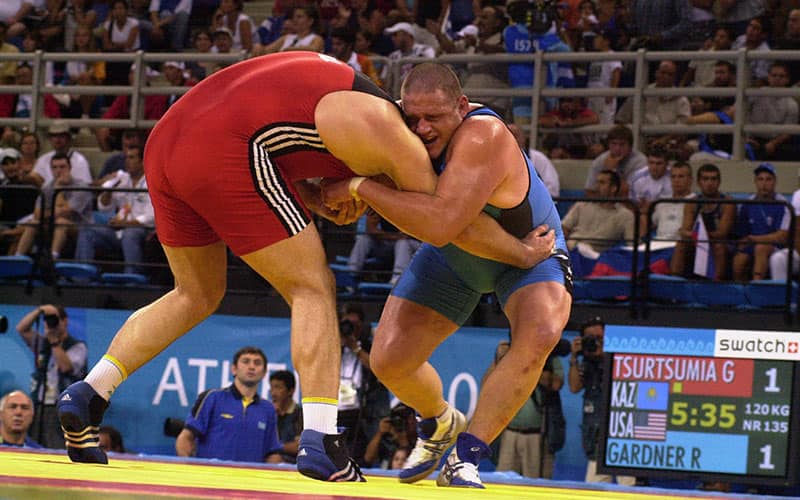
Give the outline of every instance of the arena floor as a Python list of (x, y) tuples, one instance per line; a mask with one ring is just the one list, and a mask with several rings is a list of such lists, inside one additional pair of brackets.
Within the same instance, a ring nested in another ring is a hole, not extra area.
[(777, 498), (666, 490), (649, 488), (629, 489), (613, 486), (609, 488), (572, 482), (538, 481), (533, 485), (505, 484), (493, 481), (494, 473), (485, 478), (486, 490), (471, 490), (448, 488), (437, 488), (434, 481), (428, 480), (412, 485), (402, 485), (392, 476), (367, 474), (368, 483), (323, 483), (305, 478), (292, 469), (265, 466), (251, 467), (209, 462), (194, 463), (166, 458), (148, 459), (124, 456), (112, 457), (108, 465), (72, 464), (63, 452), (39, 452), (6, 448), (0, 451), (0, 499), (64, 499), (140, 499), (145, 497), (168, 498), (225, 498), (334, 500), (355, 499), (386, 499), (417, 500), (456, 499), (460, 500), (483, 499), (530, 499), (547, 500), (580, 499), (663, 500), (683, 498), (744, 499)]

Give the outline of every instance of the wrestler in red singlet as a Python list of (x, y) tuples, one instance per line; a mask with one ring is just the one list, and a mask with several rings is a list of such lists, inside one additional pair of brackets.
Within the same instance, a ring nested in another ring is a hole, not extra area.
[(314, 116), (317, 103), (326, 94), (343, 90), (358, 90), (391, 99), (367, 78), (356, 74), (353, 69), (333, 58), (315, 53), (289, 52), (251, 59), (215, 73), (195, 86), (175, 103), (158, 123), (148, 139), (144, 160), (149, 189), (155, 211), (156, 225), (161, 243), (172, 247), (205, 246), (221, 239), (238, 255), (247, 254), (299, 233), (310, 222), (309, 213), (294, 189), (294, 181), (318, 177), (341, 178), (353, 177), (354, 173), (325, 149), (315, 127)]

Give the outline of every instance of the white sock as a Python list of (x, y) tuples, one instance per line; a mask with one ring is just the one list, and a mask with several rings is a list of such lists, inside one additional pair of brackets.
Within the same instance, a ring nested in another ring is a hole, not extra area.
[(127, 377), (127, 371), (119, 361), (112, 357), (106, 354), (91, 370), (84, 380), (103, 398), (108, 401), (115, 390)]
[(326, 398), (325, 401), (319, 401), (324, 398), (303, 398), (302, 403), (303, 422), (304, 428), (314, 430), (326, 434), (338, 434), (337, 427), (338, 403), (336, 400), (330, 400)]

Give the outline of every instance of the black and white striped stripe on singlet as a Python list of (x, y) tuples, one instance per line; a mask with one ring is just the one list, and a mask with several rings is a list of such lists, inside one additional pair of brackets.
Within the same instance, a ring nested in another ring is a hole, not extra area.
[(317, 131), (312, 125), (305, 123), (287, 123), (273, 123), (255, 133), (249, 141), (250, 168), (256, 190), (276, 215), (290, 235), (296, 235), (310, 223), (299, 201), (295, 199), (273, 159), (283, 155), (303, 150), (325, 152), (326, 150)]

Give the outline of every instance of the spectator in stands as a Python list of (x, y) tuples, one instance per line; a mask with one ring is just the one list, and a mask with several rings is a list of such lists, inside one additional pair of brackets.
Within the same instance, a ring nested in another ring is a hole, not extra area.
[(366, 75), (378, 85), (382, 84), (371, 60), (365, 55), (359, 54), (354, 51), (355, 39), (355, 32), (345, 27), (339, 27), (331, 30), (330, 36), (331, 44), (331, 51), (329, 54), (341, 61), (346, 63), (354, 69)]
[[(103, 26), (103, 50), (107, 52), (133, 52), (141, 48), (140, 23), (136, 18), (129, 16), (127, 0), (112, 0), (110, 16)], [(107, 67), (107, 83), (114, 85), (125, 85), (128, 81), (128, 76), (131, 66), (131, 62), (108, 62)]]
[(55, 154), (60, 154), (68, 157), (71, 167), (71, 172), (70, 177), (83, 184), (90, 184), (92, 181), (92, 175), (89, 163), (85, 156), (80, 152), (72, 148), (72, 134), (64, 121), (54, 121), (48, 129), (48, 138), (53, 149), (50, 151), (39, 156), (34, 167), (34, 172), (43, 178), (43, 184), (47, 184), (53, 177), (51, 167), (52, 160)]
[(630, 4), (631, 26), (633, 35), (637, 38), (637, 45), (653, 50), (681, 50), (691, 26), (691, 10), (688, 0), (632, 0)]
[(0, 244), (0, 255), (14, 254), (14, 244), (25, 228), (17, 226), (17, 221), (34, 210), (34, 204), (38, 194), (38, 177), (25, 172), (21, 169), (19, 161), (20, 155), (16, 149), (10, 148), (0, 148), (0, 166), (2, 170), (0, 177), (0, 236), (2, 240)]
[(233, 38), (233, 48), (237, 50), (243, 50), (249, 53), (253, 49), (254, 35), (256, 30), (255, 25), (250, 17), (243, 12), (243, 0), (221, 0), (217, 12), (213, 15), (212, 22), (212, 28), (217, 29), (224, 27), (230, 30)]
[(34, 167), (39, 155), (40, 148), (40, 144), (38, 136), (35, 132), (23, 132), (19, 142), (19, 150), (20, 154), (19, 163), (19, 168), (24, 175), (29, 175), (34, 178), (36, 187), (40, 187), (43, 183), (43, 178), (34, 172)]
[[(684, 96), (653, 96), (644, 98), (642, 114), (643, 118), (642, 123), (646, 125), (672, 125), (680, 123), (685, 123), (691, 114), (691, 106), (688, 98)], [(655, 73), (655, 81), (647, 86), (649, 88), (674, 88), (677, 74), (677, 66), (673, 61), (662, 60)], [(627, 99), (617, 113), (616, 118), (617, 123), (628, 124), (632, 122), (633, 114), (633, 101), (636, 97), (632, 96)], [(666, 147), (679, 139), (675, 135), (668, 134), (656, 136), (647, 143), (649, 144), (653, 141)]]
[[(562, 225), (569, 250), (574, 260), (579, 258), (579, 254), (591, 260), (596, 259), (600, 253), (622, 242), (632, 242), (634, 233), (634, 217), (632, 212), (615, 201), (605, 201), (601, 202), (578, 202), (573, 205), (562, 220)], [(619, 196), (620, 178), (616, 171), (602, 170), (598, 176), (595, 188), (598, 198), (615, 198)]]
[[(769, 51), (770, 47), (767, 41), (769, 39), (770, 25), (767, 17), (758, 17), (750, 20), (747, 26), (745, 33), (737, 37), (732, 46), (733, 50), (744, 48), (750, 51)], [(750, 70), (748, 79), (751, 85), (756, 86), (764, 85), (767, 81), (771, 60), (763, 59), (752, 59), (748, 62)]]
[(281, 461), (285, 463), (296, 463), (296, 457), (298, 452), (299, 440), (303, 428), (302, 413), (302, 407), (295, 402), (294, 395), (296, 384), (294, 374), (286, 370), (280, 370), (272, 373), (269, 378), (271, 400), (277, 413), (277, 420), (278, 438), (282, 444)]
[(386, 16), (375, 4), (365, 6), (362, 17), (359, 19), (362, 29), (368, 32), (371, 38), (371, 50), (380, 55), (387, 56), (395, 49), (393, 41), (391, 36), (384, 31), (387, 26)]
[(355, 240), (348, 259), (348, 269), (353, 273), (362, 273), (368, 257), (373, 256), (381, 260), (393, 259), (392, 274), (388, 281), (394, 285), (410, 262), (414, 254), (420, 246), (420, 242), (399, 231), (372, 209), (368, 209), (367, 213), (363, 216), (366, 220), (366, 227), (364, 232), (356, 235)]
[[(792, 194), (791, 203), (795, 220), (795, 232), (791, 268), (791, 275), (793, 276), (800, 272), (800, 253), (797, 252), (800, 250), (800, 230), (796, 229), (800, 227), (800, 188)], [(770, 255), (769, 265), (770, 269), (770, 277), (774, 280), (786, 281), (789, 277), (789, 249), (785, 248), (780, 250), (777, 250)]]
[(606, 139), (608, 149), (593, 160), (585, 185), (586, 196), (592, 196), (596, 194), (595, 186), (599, 173), (603, 170), (610, 170), (616, 172), (620, 178), (622, 184), (619, 192), (620, 196), (627, 196), (629, 183), (635, 172), (647, 165), (647, 157), (638, 150), (633, 149), (633, 133), (627, 126), (617, 125), (608, 132)]
[[(66, 51), (80, 52), (80, 50), (74, 50), (75, 36), (77, 28), (81, 26), (88, 28), (94, 39), (93, 31), (97, 24), (97, 12), (92, 9), (92, 0), (68, 0), (65, 23), (64, 47)], [(91, 45), (96, 45), (93, 39)]]
[(117, 176), (118, 171), (125, 170), (126, 156), (127, 150), (133, 147), (139, 148), (143, 148), (144, 142), (142, 132), (135, 129), (125, 129), (122, 134), (122, 144), (121, 151), (114, 153), (106, 159), (96, 179), (92, 184), (95, 185), (101, 185), (105, 182)]
[[(582, 421), (581, 427), (583, 449), (588, 460), (585, 479), (586, 482), (601, 482), (610, 483), (615, 479), (611, 476), (597, 473), (597, 460), (600, 431), (606, 411), (607, 403), (603, 396), (603, 389), (606, 377), (610, 375), (605, 369), (606, 355), (603, 348), (604, 343), (605, 321), (599, 317), (595, 317), (582, 324), (579, 328), (579, 335), (573, 338), (569, 362), (568, 381), (570, 391), (576, 394), (583, 390)], [(631, 486), (635, 485), (635, 478), (630, 476), (616, 476), (616, 483)]]
[(389, 470), (399, 470), (403, 468), (410, 454), (411, 449), (406, 447), (401, 447), (394, 450), (391, 458), (391, 462), (388, 467)]
[[(503, 30), (503, 39), (507, 53), (528, 54), (538, 50), (546, 52), (570, 52), (571, 48), (559, 38), (558, 13), (555, 3), (537, 4), (535, 16), (529, 16), (529, 3), (521, 0), (508, 1), (507, 11), (512, 23)], [(574, 76), (570, 62), (555, 61), (547, 64), (546, 87), (574, 87)], [(510, 87), (515, 88), (531, 88), (533, 81), (533, 65), (525, 63), (514, 63), (508, 65)], [(531, 98), (526, 96), (512, 99), (513, 122), (522, 126), (531, 124)], [(546, 100), (548, 109), (553, 109), (558, 105), (556, 100)]]
[[(86, 86), (103, 84), (106, 77), (106, 63), (102, 61), (87, 62), (83, 61), (68, 61), (66, 64), (63, 85), (81, 85)], [(72, 118), (89, 118), (97, 96), (93, 95), (69, 95), (69, 103), (62, 108), (62, 116)], [(89, 26), (82, 25), (75, 27), (73, 46), (75, 53), (94, 53), (98, 52), (95, 42), (95, 38)]]
[[(450, 41), (449, 37), (439, 31), (437, 33), (440, 48), (443, 53), (483, 54), (495, 54), (505, 52), (502, 33), (506, 26), (507, 22), (503, 9), (496, 6), (485, 6), (479, 12), (476, 18), (477, 36), (465, 35), (455, 42)], [(508, 72), (503, 64), (474, 62), (466, 64), (465, 71), (460, 75), (464, 88), (508, 88)], [(509, 99), (500, 97), (481, 97), (480, 101), (493, 109), (503, 116), (507, 116), (509, 109)]]
[(763, 16), (766, 10), (767, 1), (763, 0), (719, 0), (715, 2), (715, 12), (717, 21), (720, 25), (728, 27), (735, 36), (745, 33), (748, 26), (751, 20)]
[[(676, 246), (670, 264), (670, 270), (673, 275), (684, 276), (694, 273), (696, 268), (708, 277), (718, 281), (724, 279), (727, 275), (728, 255), (727, 241), (735, 224), (736, 210), (735, 205), (718, 203), (694, 204), (690, 203), (685, 207), (683, 220), (680, 231), (681, 240)], [(707, 200), (728, 199), (719, 189), (721, 182), (721, 174), (719, 168), (713, 164), (703, 164), (697, 171), (697, 182), (700, 192), (696, 199), (701, 200)], [(702, 243), (701, 238), (694, 236), (696, 226), (701, 220), (708, 237), (710, 249), (709, 254), (713, 261), (713, 267), (695, 266), (693, 260), (694, 254), (695, 238), (698, 244)]]
[[(221, 27), (215, 29), (212, 34), (213, 44), (211, 51), (213, 53), (226, 54), (232, 52), (233, 44), (233, 34), (227, 27)], [(217, 63), (220, 68), (225, 66), (220, 63)]]
[[(779, 204), (741, 204), (738, 209), (736, 231), (738, 239), (733, 260), (733, 280), (741, 282), (766, 279), (771, 254), (777, 249), (785, 245), (788, 240), (788, 231), (792, 216), (788, 208)], [(762, 163), (754, 169), (754, 180), (756, 192), (747, 199), (763, 201), (788, 201), (784, 196), (776, 192), (776, 172), (774, 166), (768, 163)]]
[[(754, 96), (749, 98), (748, 122), (755, 124), (781, 124), (794, 125), (798, 124), (798, 103), (796, 99), (790, 96)], [(771, 133), (752, 133), (747, 136), (747, 142), (753, 149), (756, 158), (761, 160), (792, 161), (797, 159), (797, 137), (786, 133), (779, 134)], [(786, 62), (776, 61), (770, 67), (768, 77), (768, 87), (773, 88), (784, 88), (788, 86), (790, 81), (790, 73), (789, 66)]]
[[(525, 477), (551, 479), (553, 475), (555, 456), (549, 450), (543, 432), (545, 425), (543, 412), (546, 392), (559, 391), (564, 383), (564, 375), (563, 366), (558, 356), (552, 356), (547, 359), (538, 383), (533, 393), (525, 402), (500, 435), (500, 442), (497, 471), (513, 471)], [(496, 365), (509, 350), (510, 342), (502, 340), (497, 346), (492, 364), (488, 368), (484, 378), (495, 369)]]
[(24, 23), (25, 18), (34, 13), (34, 7), (39, 5), (38, 0), (7, 0), (0, 3), (0, 21), (4, 22), (8, 27), (7, 37), (11, 38), (15, 37), (26, 31), (27, 27)]
[[(415, 42), (415, 31), (412, 25), (407, 22), (399, 22), (388, 28), (386, 28), (385, 33), (391, 35), (391, 39), (396, 49), (389, 54), (389, 60), (396, 61), (404, 57), (418, 57), (435, 58), (435, 51), (431, 46)], [(384, 83), (385, 88), (391, 92), (394, 87), (402, 82), (408, 73), (412, 69), (413, 64), (407, 63), (402, 65), (399, 75), (389, 74), (387, 65), (381, 75), (381, 79)]]
[[(107, 225), (93, 225), (80, 228), (78, 234), (75, 259), (82, 261), (93, 261), (98, 249), (109, 251), (121, 251), (125, 262), (125, 273), (143, 273), (140, 265), (144, 260), (144, 247), (145, 239), (152, 230), (154, 222), (153, 207), (147, 192), (121, 192), (103, 191), (97, 198), (98, 211), (113, 215), (109, 220)], [(116, 177), (103, 182), (103, 187), (125, 189), (130, 188), (147, 189), (141, 147), (131, 147), (126, 150), (125, 170), (117, 172)]]
[[(680, 231), (683, 221), (685, 203), (674, 203), (660, 202), (655, 205), (652, 216), (652, 226), (656, 231), (652, 238), (664, 244), (670, 242), (673, 247), (681, 237)], [(670, 168), (671, 196), (661, 196), (660, 198), (688, 199), (696, 196), (692, 191), (692, 167), (687, 163), (678, 161)], [(648, 212), (642, 212), (640, 219), (640, 234), (647, 235), (647, 224)]]
[(651, 203), (658, 198), (670, 198), (672, 195), (671, 178), (669, 174), (669, 155), (665, 149), (658, 147), (653, 147), (647, 153), (647, 168), (639, 170), (632, 178), (630, 184), (630, 197), (634, 205), (639, 209), (640, 213), (646, 214)]
[[(0, 84), (13, 84), (16, 75), (17, 61), (7, 61), (3, 62), (0, 62)], [(12, 44), (6, 42), (6, 35), (9, 27), (4, 22), (0, 21), (0, 54), (14, 54), (19, 53), (19, 48)]]
[(185, 47), (192, 7), (192, 0), (151, 0), (149, 10), (152, 27), (150, 34), (151, 45), (155, 48), (164, 46), (168, 40), (170, 50), (174, 52), (181, 52)]
[(506, 125), (513, 134), (521, 148), (527, 152), (529, 157), (533, 163), (536, 171), (545, 185), (551, 197), (558, 197), (560, 194), (560, 181), (558, 173), (552, 162), (545, 154), (538, 150), (528, 147), (528, 137), (518, 125), (511, 123)]
[[(25, 225), (16, 250), (16, 255), (27, 255), (33, 247), (36, 235), (43, 217), (45, 221), (50, 220), (52, 210), (54, 218), (53, 239), (51, 245), (52, 259), (58, 259), (65, 248), (69, 238), (77, 233), (77, 227), (81, 224), (91, 223), (92, 195), (89, 191), (62, 191), (54, 198), (54, 189), (65, 187), (79, 187), (88, 186), (88, 183), (73, 176), (70, 157), (63, 153), (57, 152), (50, 157), (51, 173), (51, 179), (44, 183), (40, 197), (36, 202), (33, 214), (23, 219)], [(41, 211), (41, 198), (44, 198), (44, 212)]]
[[(216, 71), (220, 68), (220, 64), (215, 62), (207, 61), (191, 61), (186, 63), (186, 67), (194, 81), (200, 81)], [(195, 53), (206, 54), (211, 54), (213, 45), (212, 33), (207, 29), (201, 29), (196, 31), (193, 37), (193, 45)]]
[(402, 403), (398, 403), (391, 410), (390, 414), (381, 419), (376, 432), (372, 434), (364, 455), (364, 463), (370, 467), (402, 469), (404, 464), (395, 467), (393, 458), (396, 452), (401, 449), (409, 450), (414, 447), (417, 439), (417, 430), (415, 414), (414, 410)]
[[(45, 448), (64, 449), (64, 439), (55, 408), (56, 399), (61, 391), (73, 382), (83, 379), (87, 373), (86, 365), (88, 354), (86, 343), (74, 337), (71, 333), (68, 314), (62, 305), (44, 304), (30, 311), (16, 324), (16, 330), (33, 354), (35, 370), (34, 377), (42, 377), (34, 380), (32, 397), (36, 398), (35, 405), (43, 405), (35, 410), (33, 429), (38, 442)], [(43, 320), (44, 333), (37, 331), (39, 319)]]
[[(33, 107), (33, 98), (32, 93), (28, 92), (16, 94), (0, 94), (0, 117), (30, 118)], [(30, 65), (26, 62), (19, 64), (16, 68), (14, 85), (30, 86), (33, 84), (33, 71)], [(43, 108), (39, 109), (47, 118), (58, 118), (61, 116), (59, 106), (57, 102), (51, 94), (45, 94), (43, 100)]]
[(44, 11), (42, 12), (36, 28), (42, 40), (42, 48), (48, 52), (60, 52), (64, 50), (64, 28), (67, 15), (65, 3), (65, 0), (44, 0)]
[(716, 23), (713, 10), (714, 0), (690, 0), (691, 11), (690, 18), (690, 27), (683, 45), (682, 50), (687, 51), (694, 51), (704, 49), (708, 49), (716, 27)]
[[(120, 150), (121, 146), (121, 131), (118, 129), (113, 129), (106, 127), (99, 127), (95, 129), (95, 135), (99, 146), (102, 151)], [(162, 95), (148, 95), (144, 97), (144, 109), (143, 118), (149, 120), (157, 120), (166, 112), (168, 96)], [(102, 117), (104, 119), (125, 119), (130, 118), (131, 108), (130, 110), (131, 98), (127, 95), (118, 95), (111, 104)], [(129, 76), (129, 80), (133, 83), (135, 67), (132, 67)]]
[(343, 437), (350, 456), (362, 464), (369, 437), (375, 432), (381, 419), (389, 413), (389, 395), (387, 390), (370, 369), (369, 354), (372, 344), (372, 330), (370, 324), (366, 322), (363, 309), (360, 305), (350, 303), (343, 307), (340, 323), (341, 363), (338, 408), (338, 425), (344, 428)]
[[(187, 80), (185, 76), (185, 72), (186, 68), (184, 62), (174, 61), (167, 61), (162, 64), (162, 72), (169, 86), (177, 87), (188, 86), (192, 86), (195, 82)], [(174, 94), (166, 95), (166, 109), (168, 109), (179, 99), (182, 94)]]
[(99, 439), (98, 446), (105, 452), (125, 453), (126, 451), (124, 447), (123, 439), (121, 433), (115, 428), (111, 426), (100, 426), (98, 435)]
[[(558, 98), (558, 108), (541, 116), (538, 121), (539, 126), (545, 128), (575, 128), (600, 123), (597, 114), (586, 106), (582, 98), (578, 97), (567, 96)], [(546, 136), (543, 140), (551, 158), (585, 158), (589, 145), (593, 142), (594, 134), (577, 133), (554, 133), (550, 136)]]
[[(593, 61), (589, 64), (587, 86), (589, 88), (599, 88), (616, 89), (619, 85), (622, 69), (622, 61), (610, 60)], [(588, 106), (598, 117), (600, 124), (613, 124), (617, 106), (617, 97), (609, 96), (588, 97)], [(597, 33), (593, 40), (593, 49), (598, 52), (606, 53), (613, 52), (612, 48), (615, 41), (614, 32), (610, 30), (604, 30)]]
[(293, 8), (291, 19), (292, 32), (286, 33), (273, 42), (261, 48), (257, 54), (265, 54), (283, 51), (301, 50), (319, 52), (324, 52), (325, 46), (325, 40), (317, 33), (319, 22), (319, 14), (317, 9), (313, 6), (306, 6)]
[[(790, 11), (787, 18), (785, 31), (782, 37), (778, 38), (775, 44), (775, 48), (781, 50), (800, 50), (800, 8), (795, 8)], [(795, 63), (791, 69), (791, 84), (796, 84), (800, 79), (800, 67)]]
[[(680, 81), (680, 86), (716, 86), (713, 81), (717, 78), (716, 64), (722, 61), (716, 61), (712, 59), (705, 60), (691, 60), (686, 71)], [(718, 27), (715, 31), (709, 47), (702, 51), (726, 51), (732, 48), (733, 38), (728, 28), (722, 27)], [(731, 63), (733, 73), (735, 76), (735, 67)]]
[(14, 390), (4, 395), (0, 400), (0, 446), (5, 446), (40, 449), (41, 445), (28, 436), (28, 432), (33, 422), (34, 414), (34, 407), (33, 402), (29, 396), (22, 391), (18, 390)]
[(199, 395), (175, 443), (177, 455), (183, 457), (213, 458), (223, 460), (280, 463), (281, 444), (278, 439), (276, 411), (272, 403), (258, 396), (258, 387), (267, 372), (267, 357), (260, 348), (248, 346), (241, 348), (234, 356), (230, 371), (234, 378), (233, 383), (228, 388), (207, 390)]

